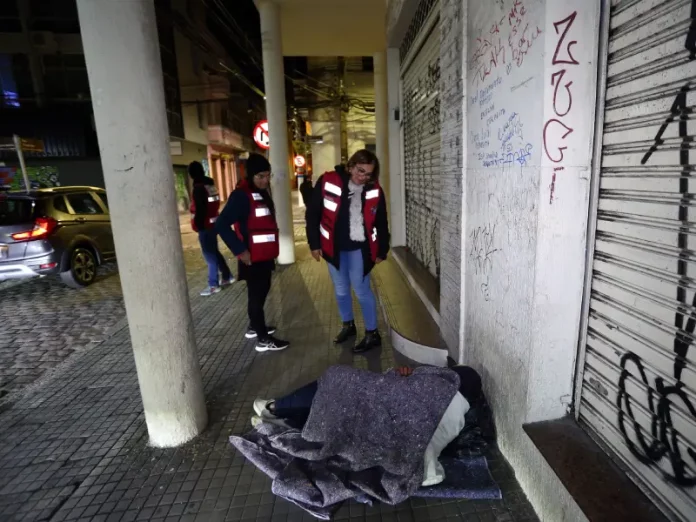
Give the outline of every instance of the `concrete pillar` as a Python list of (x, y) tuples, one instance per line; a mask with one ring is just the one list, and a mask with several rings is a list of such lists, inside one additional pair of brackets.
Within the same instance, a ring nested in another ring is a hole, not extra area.
[(280, 6), (272, 0), (254, 0), (260, 15), (265, 92), (266, 90), (266, 110), (269, 129), (270, 145), (269, 158), (272, 168), (271, 186), (279, 229), (280, 253), (277, 261), (281, 264), (291, 264), (295, 262), (294, 239), (294, 229), (292, 219), (292, 209), (288, 160), (289, 156), (287, 114), (285, 95), (285, 83), (281, 36)]
[(188, 295), (171, 162), (159, 48), (153, 0), (131, 0), (124, 2), (109, 0), (77, 0), (78, 11), (106, 187), (109, 197), (111, 219), (126, 309), (145, 416), (151, 444), (157, 447), (173, 447), (189, 441), (203, 430), (208, 420)]
[(374, 70), (375, 113), (376, 131), (376, 152), (380, 162), (381, 173), (380, 180), (387, 197), (389, 198), (390, 181), (389, 174), (389, 132), (388, 125), (389, 115), (387, 69), (386, 51), (377, 53), (373, 56)]
[(400, 57), (398, 48), (388, 48), (386, 55), (387, 86), (388, 94), (388, 141), (389, 153), (388, 158), (390, 185), (389, 189), (390, 223), (392, 246), (406, 246), (405, 207), (405, 189), (403, 175), (403, 165), (402, 136), (401, 121), (403, 117), (403, 110), (401, 105), (400, 88)]

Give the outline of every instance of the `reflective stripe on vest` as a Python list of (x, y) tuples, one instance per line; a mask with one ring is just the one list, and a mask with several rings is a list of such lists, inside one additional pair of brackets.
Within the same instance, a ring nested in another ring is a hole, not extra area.
[[(272, 260), (278, 257), (279, 253), (279, 246), (278, 227), (275, 217), (266, 203), (262, 195), (256, 192), (251, 191), (248, 187), (239, 188), (248, 195), (250, 210), (247, 221), (248, 239), (247, 243), (252, 263)], [(234, 228), (237, 235), (240, 240), (244, 241), (241, 231), (241, 227), (235, 225)]]
[[(194, 183), (194, 187), (204, 186), (208, 195), (207, 200), (205, 222), (205, 229), (212, 229), (219, 214), (220, 200), (219, 192), (214, 184), (209, 185), (201, 183)], [(195, 221), (196, 208), (195, 199), (193, 199), (190, 206), (191, 220), (191, 225), (194, 231), (198, 231)]]
[[(322, 179), (322, 185), (323, 204), (321, 221), (319, 226), (321, 249), (328, 257), (332, 258), (336, 255), (335, 248), (335, 229), (342, 202), (343, 189), (343, 178), (336, 172), (325, 173)], [(370, 189), (365, 192), (363, 207), (363, 217), (366, 234), (370, 249), (370, 256), (374, 262), (378, 254), (377, 231), (375, 225), (377, 209), (380, 201), (381, 187), (375, 182), (370, 184)]]

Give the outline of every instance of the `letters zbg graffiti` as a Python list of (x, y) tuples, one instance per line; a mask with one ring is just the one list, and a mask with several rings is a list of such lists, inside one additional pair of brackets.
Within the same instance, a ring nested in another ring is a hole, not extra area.
[[(641, 160), (641, 164), (646, 164), (652, 155), (664, 142), (662, 136), (671, 123), (677, 121), (681, 144), (679, 148), (679, 158), (682, 171), (679, 186), (681, 197), (678, 218), (682, 225), (678, 237), (679, 259), (677, 263), (679, 282), (677, 290), (678, 310), (675, 316), (675, 325), (678, 330), (674, 338), (673, 349), (675, 355), (673, 373), (675, 381), (672, 385), (658, 376), (654, 381), (654, 388), (650, 386), (641, 358), (633, 352), (627, 352), (621, 359), (621, 372), (617, 405), (619, 410), (618, 425), (630, 450), (638, 460), (646, 465), (656, 466), (667, 480), (681, 487), (692, 487), (696, 485), (696, 476), (691, 470), (695, 469), (696, 451), (690, 447), (683, 448), (685, 442), (672, 425), (672, 409), (680, 406), (696, 421), (696, 411), (684, 389), (682, 372), (686, 365), (686, 357), (693, 340), (693, 336), (696, 325), (696, 293), (690, 307), (686, 303), (686, 291), (690, 278), (687, 273), (689, 251), (688, 240), (688, 214), (691, 197), (689, 190), (689, 179), (692, 170), (689, 160), (689, 148), (692, 141), (688, 134), (687, 123), (694, 109), (687, 106), (687, 94), (692, 87), (692, 82), (688, 81), (677, 94), (668, 116), (657, 132), (654, 143)], [(649, 436), (635, 419), (631, 397), (625, 386), (631, 377), (639, 378), (648, 391), (648, 409), (652, 417)], [(696, 0), (692, 0), (691, 11), (691, 22), (685, 45), (691, 61), (696, 57)], [(669, 461), (670, 472), (656, 465), (666, 457)], [(684, 327), (684, 317), (688, 312), (688, 319)], [(685, 458), (689, 459), (689, 471)]]

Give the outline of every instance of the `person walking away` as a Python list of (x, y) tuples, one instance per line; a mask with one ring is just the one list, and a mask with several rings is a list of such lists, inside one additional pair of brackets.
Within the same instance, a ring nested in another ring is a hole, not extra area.
[(249, 326), (246, 336), (249, 339), (257, 338), (256, 351), (261, 352), (283, 350), (289, 346), (289, 342), (272, 337), (276, 328), (266, 325), (264, 309), (266, 299), (271, 287), (272, 274), (275, 269), (275, 260), (279, 254), (278, 228), (275, 216), (275, 207), (269, 191), (271, 165), (263, 156), (251, 153), (246, 163), (246, 177), (232, 193), (225, 207), (216, 221), (216, 230), (224, 242), (238, 259), (238, 278), (247, 282)]
[(379, 160), (370, 150), (359, 150), (349, 160), (346, 167), (338, 165), (333, 172), (324, 173), (317, 182), (307, 209), (307, 236), (313, 258), (318, 261), (323, 257), (327, 261), (343, 325), (334, 342), (340, 344), (357, 335), (353, 314), (351, 286), (360, 304), (366, 329), (365, 336), (359, 344), (352, 349), (356, 353), (362, 353), (381, 345), (381, 338), (378, 330), (376, 300), (371, 288), (370, 273), (373, 267), (385, 259), (389, 251), (390, 237), (385, 196), (379, 184)]
[(311, 181), (311, 179), (308, 174), (304, 179), (299, 188), (300, 193), (304, 204), (305, 208), (308, 208), (310, 204), (312, 192), (313, 192), (313, 187)]
[(190, 206), (191, 220), (191, 225), (194, 231), (198, 233), (201, 249), (208, 268), (208, 287), (199, 294), (203, 296), (209, 296), (220, 292), (221, 288), (233, 283), (234, 279), (228, 266), (218, 247), (215, 229), (215, 222), (218, 217), (220, 202), (219, 194), (214, 182), (210, 177), (205, 176), (204, 168), (200, 162), (194, 161), (188, 165), (188, 172), (193, 184), (192, 193), (192, 201)]

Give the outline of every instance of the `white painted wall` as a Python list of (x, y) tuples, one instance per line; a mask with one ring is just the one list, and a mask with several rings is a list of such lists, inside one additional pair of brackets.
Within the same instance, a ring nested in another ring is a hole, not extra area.
[[(461, 182), (461, 264), (452, 263), (446, 270), (460, 270), (461, 322), (459, 359), (479, 370), (494, 414), (500, 446), (541, 519), (556, 522), (587, 520), (522, 429), (525, 423), (562, 417), (567, 411), (573, 384), (584, 270), (592, 135), (594, 121), (599, 8), (596, 2), (581, 3), (570, 0), (442, 0), (441, 87), (443, 91), (443, 145), (463, 154), (459, 173), (446, 171), (450, 184)], [(395, 33), (404, 33), (418, 0), (392, 0), (388, 7), (388, 42), (396, 47)], [(401, 161), (397, 124), (389, 125), (392, 166)], [(462, 89), (455, 89), (457, 54), (464, 63)], [(462, 119), (456, 120), (457, 104), (451, 100), (463, 92)], [(450, 36), (459, 16), (463, 22), (458, 39)], [(576, 16), (564, 37), (569, 21), (560, 23), (575, 11)], [(457, 274), (442, 274), (445, 281), (456, 281)], [(397, 190), (392, 189), (392, 205), (398, 207)], [(390, 108), (397, 99), (390, 85)], [(458, 150), (456, 135), (465, 136)], [(569, 110), (569, 95), (574, 101)]]
[(283, 37), (282, 45), (284, 56), (370, 56), (386, 47), (384, 24), (386, 7), (383, 2), (372, 0), (281, 0), (281, 21)]
[[(495, 417), (501, 450), (515, 468), (516, 474), (542, 520), (583, 520), (582, 514), (523, 432), (522, 424), (561, 417), (567, 412), (572, 391), (582, 293), (595, 91), (599, 11), (597, 3), (580, 4), (569, 0), (510, 0), (486, 3), (470, 0), (468, 16), (467, 85), (468, 153), (466, 175), (466, 228), (462, 254), (466, 263), (465, 341), (461, 358), (481, 371)], [(565, 24), (554, 26), (576, 11), (577, 15), (564, 37)], [(564, 168), (553, 179), (556, 165)], [(577, 63), (553, 63), (563, 59)], [(569, 111), (570, 95), (574, 101)]]

